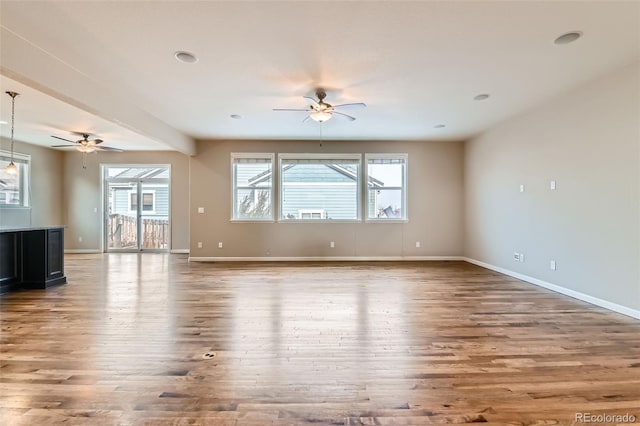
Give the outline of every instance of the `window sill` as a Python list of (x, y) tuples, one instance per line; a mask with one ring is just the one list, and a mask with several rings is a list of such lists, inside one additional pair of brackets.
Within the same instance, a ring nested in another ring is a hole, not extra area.
[(327, 223), (329, 224), (334, 223), (360, 223), (363, 221), (360, 219), (319, 219), (280, 219), (277, 223), (293, 223), (297, 224), (304, 223), (314, 223), (312, 224)]
[(32, 208), (29, 206), (23, 206), (5, 205), (0, 205), (0, 209), (17, 210), (29, 210)]
[(366, 218), (365, 223), (383, 223), (398, 224), (407, 223), (410, 221), (407, 219), (367, 219)]
[(272, 219), (230, 219), (231, 224), (232, 223), (273, 223), (276, 222)]

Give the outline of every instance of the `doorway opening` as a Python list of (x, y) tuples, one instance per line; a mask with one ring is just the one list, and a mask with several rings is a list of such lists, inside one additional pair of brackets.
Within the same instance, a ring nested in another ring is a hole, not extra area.
[(139, 164), (137, 165), (103, 165), (104, 199), (105, 212), (104, 225), (104, 248), (106, 252), (113, 252), (168, 251), (170, 246), (170, 165), (155, 165)]

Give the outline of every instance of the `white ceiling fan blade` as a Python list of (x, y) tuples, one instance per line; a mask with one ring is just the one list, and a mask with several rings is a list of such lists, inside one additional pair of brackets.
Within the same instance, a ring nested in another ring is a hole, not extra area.
[(75, 145), (55, 145), (53, 146), (50, 147), (59, 148), (75, 148)]
[(77, 142), (73, 141), (60, 137), (56, 136), (55, 136), (52, 135), (51, 137), (61, 140), (74, 144)]
[(93, 148), (98, 151), (103, 151), (120, 152), (124, 152), (124, 150), (117, 148), (110, 147), (104, 146), (94, 146)]
[(337, 111), (333, 111), (332, 114), (336, 114), (340, 116), (342, 116), (346, 118), (350, 121), (354, 121), (357, 119), (354, 117)]
[(310, 115), (308, 115), (302, 120), (302, 124), (303, 123), (310, 119)]
[(300, 109), (282, 108), (274, 108), (273, 111), (302, 111), (307, 112), (310, 110), (308, 109)]
[(358, 108), (364, 107), (368, 106), (364, 103), (347, 103), (345, 104), (333, 105), (333, 108)]

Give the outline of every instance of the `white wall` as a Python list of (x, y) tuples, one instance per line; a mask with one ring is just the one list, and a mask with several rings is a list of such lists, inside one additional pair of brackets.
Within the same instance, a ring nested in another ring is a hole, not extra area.
[[(558, 97), (502, 124), (465, 143), (465, 213), (466, 231), (465, 252), (468, 257), (632, 309), (640, 309), (640, 65), (636, 63)], [(525, 253), (525, 263), (519, 263), (512, 259), (514, 251)], [(557, 190), (550, 191), (550, 180), (557, 180)], [(550, 270), (549, 264), (552, 259), (557, 262), (557, 271)], [(525, 193), (519, 193), (519, 184), (525, 184)]]

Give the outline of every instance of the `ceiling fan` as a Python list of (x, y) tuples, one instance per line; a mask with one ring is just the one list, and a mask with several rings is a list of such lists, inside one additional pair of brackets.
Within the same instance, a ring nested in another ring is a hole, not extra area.
[(366, 103), (350, 103), (334, 105), (325, 102), (326, 94), (325, 90), (318, 88), (315, 93), (318, 100), (304, 95), (303, 98), (310, 102), (309, 108), (300, 109), (292, 108), (274, 108), (273, 111), (303, 111), (309, 113), (302, 122), (305, 122), (310, 118), (315, 121), (321, 123), (327, 121), (332, 118), (334, 114), (354, 122), (356, 118), (350, 115), (344, 113), (338, 110), (345, 108), (351, 108), (366, 107)]
[(51, 137), (68, 142), (73, 145), (55, 145), (51, 147), (58, 148), (74, 148), (79, 151), (85, 153), (91, 153), (95, 151), (106, 151), (123, 152), (123, 150), (116, 148), (99, 145), (104, 141), (98, 138), (90, 140), (89, 141), (90, 133), (72, 132), (70, 133), (76, 134), (82, 136), (82, 139), (75, 141), (56, 136), (51, 136)]
[(70, 133), (82, 136), (82, 139), (75, 141), (52, 135), (51, 137), (67, 142), (70, 144), (62, 145), (54, 145), (53, 148), (74, 148), (83, 154), (83, 169), (86, 169), (86, 154), (102, 151), (123, 152), (122, 149), (105, 146), (101, 145), (104, 140), (97, 138), (89, 140), (89, 136), (93, 136), (89, 133), (77, 132), (72, 132)]

